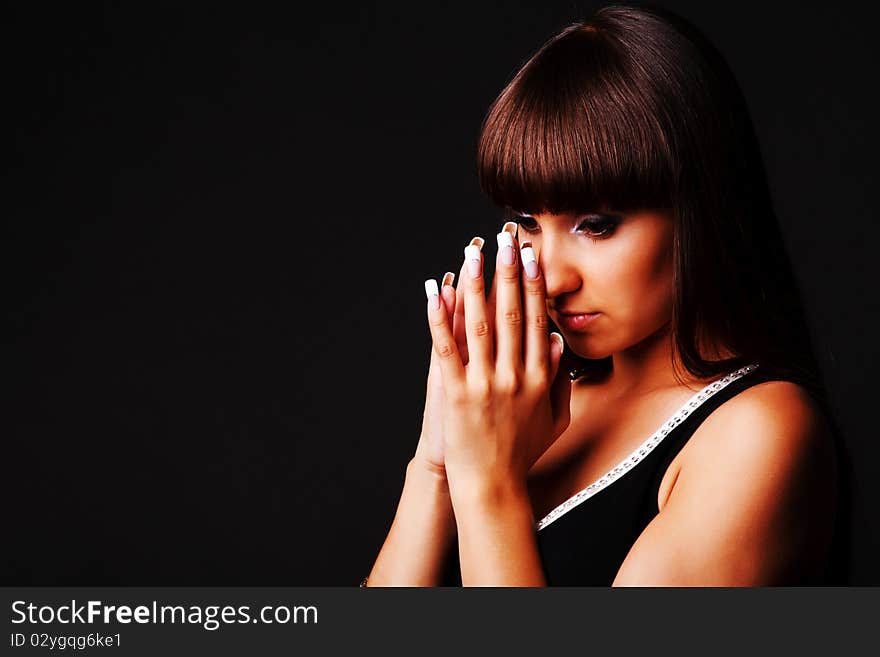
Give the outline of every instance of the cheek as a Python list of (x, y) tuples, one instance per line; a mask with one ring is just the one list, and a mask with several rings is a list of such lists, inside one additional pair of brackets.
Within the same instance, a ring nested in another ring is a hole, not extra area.
[(670, 247), (661, 236), (642, 236), (634, 235), (625, 240), (621, 239), (609, 253), (608, 265), (603, 278), (609, 283), (606, 289), (614, 291), (615, 296), (608, 298), (610, 315), (616, 308), (620, 321), (640, 327), (646, 326), (655, 327), (667, 320), (671, 311), (672, 285), (672, 260)]

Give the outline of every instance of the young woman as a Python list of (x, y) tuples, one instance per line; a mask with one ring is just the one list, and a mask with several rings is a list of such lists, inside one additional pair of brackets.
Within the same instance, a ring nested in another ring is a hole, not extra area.
[(744, 98), (722, 57), (691, 24), (666, 11), (610, 5), (552, 38), (526, 63), (495, 100), (482, 126), (477, 155), (480, 186), (510, 219), (498, 235), (495, 274), (487, 287), (481, 237), (468, 244), (455, 289), (449, 272), (440, 287), (429, 279), (427, 315), (433, 343), (423, 427), (391, 529), (364, 585), (633, 585), (744, 586), (843, 583), (844, 527), (841, 445), (828, 404)]

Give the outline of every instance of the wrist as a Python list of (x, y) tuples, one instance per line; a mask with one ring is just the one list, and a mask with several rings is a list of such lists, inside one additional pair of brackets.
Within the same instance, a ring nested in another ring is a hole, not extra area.
[(420, 500), (419, 504), (426, 513), (430, 509), (435, 509), (454, 522), (449, 485), (445, 472), (442, 468), (438, 468), (434, 465), (414, 458), (407, 464), (404, 485), (404, 490), (411, 496)]
[(407, 463), (406, 470), (406, 478), (417, 478), (426, 482), (438, 486), (448, 494), (448, 480), (445, 467), (436, 464), (428, 461), (416, 455)]
[(433, 464), (414, 458), (407, 465), (404, 486), (405, 494), (417, 504), (420, 516), (424, 517), (428, 516), (433, 517), (439, 522), (443, 532), (449, 539), (456, 534), (456, 525), (448, 483), (444, 469), (438, 468)]
[(455, 509), (461, 509), (480, 514), (501, 512), (511, 507), (527, 507), (531, 510), (531, 502), (526, 483), (513, 477), (496, 476), (490, 477), (452, 477), (449, 481), (449, 492)]
[(367, 586), (432, 586), (439, 582), (443, 574), (444, 559), (456, 534), (456, 525), (445, 477), (438, 476), (438, 471), (425, 466), (424, 462), (414, 459), (407, 463), (404, 484), (391, 527), (370, 573)]

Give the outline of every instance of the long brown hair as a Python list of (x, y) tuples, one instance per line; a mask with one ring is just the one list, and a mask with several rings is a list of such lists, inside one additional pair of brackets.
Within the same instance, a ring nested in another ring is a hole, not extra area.
[[(697, 378), (717, 377), (754, 361), (778, 378), (801, 383), (833, 419), (797, 285), (774, 209), (758, 142), (742, 92), (724, 58), (696, 28), (681, 17), (661, 8), (612, 5), (566, 27), (531, 56), (493, 102), (482, 124), (477, 149), (477, 170), (481, 188), (496, 205), (510, 213), (583, 213), (604, 207), (622, 212), (638, 209), (670, 209), (674, 218), (674, 271), (671, 334), (682, 365)], [(590, 360), (574, 356), (567, 350), (566, 366), (586, 377), (600, 377), (608, 372), (611, 358)], [(733, 357), (713, 359), (702, 348), (709, 344), (721, 345)], [(682, 381), (673, 357), (675, 376)]]

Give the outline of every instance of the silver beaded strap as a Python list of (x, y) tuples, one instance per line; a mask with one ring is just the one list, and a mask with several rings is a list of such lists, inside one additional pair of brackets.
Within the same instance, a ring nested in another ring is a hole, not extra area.
[(570, 510), (599, 492), (631, 469), (649, 453), (677, 426), (692, 412), (708, 399), (729, 384), (756, 369), (758, 364), (754, 363), (745, 366), (709, 384), (696, 394), (687, 402), (651, 436), (619, 463), (594, 482), (554, 508), (546, 516), (536, 523), (537, 530), (541, 530)]

